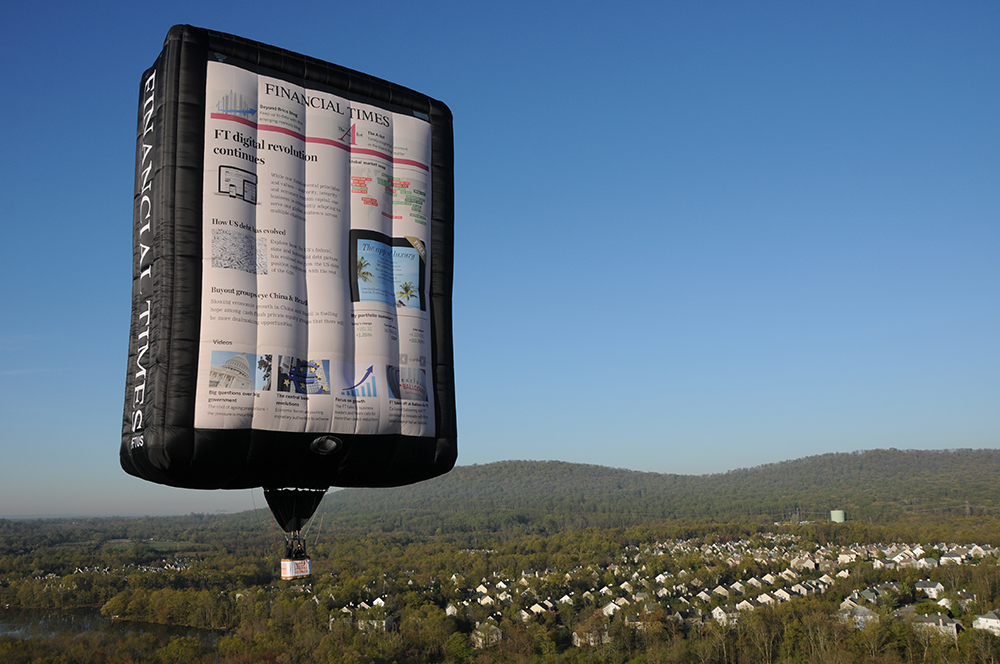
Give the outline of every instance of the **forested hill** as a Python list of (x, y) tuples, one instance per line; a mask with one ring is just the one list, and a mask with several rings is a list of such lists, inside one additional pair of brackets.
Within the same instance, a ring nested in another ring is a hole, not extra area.
[(556, 528), (592, 526), (627, 526), (671, 519), (725, 521), (740, 519), (774, 520), (829, 520), (830, 510), (844, 510), (849, 518), (886, 523), (905, 514), (952, 512), (956, 514), (994, 514), (1000, 486), (1000, 450), (909, 451), (893, 449), (823, 455), (703, 476), (652, 473), (553, 461), (506, 461), (483, 465), (459, 466), (447, 475), (415, 485), (389, 489), (350, 489), (329, 493), (319, 512), (347, 525), (440, 532), (459, 531), (492, 531), (519, 523)]

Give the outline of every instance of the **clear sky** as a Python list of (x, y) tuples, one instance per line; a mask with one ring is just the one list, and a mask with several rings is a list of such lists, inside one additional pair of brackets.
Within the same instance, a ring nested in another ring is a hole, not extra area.
[(155, 59), (171, 24), (190, 23), (287, 48), (396, 82), (447, 102), (454, 114), (456, 143), (456, 281), (454, 295), (460, 465), (511, 459), (552, 459), (681, 474), (718, 472), (816, 454), (876, 448), (980, 448), (1000, 445), (1000, 4), (993, 2), (647, 2), (582, 4), (578, 2), (219, 3), (179, 1), (90, 3), (42, 0), (7, 6), (0, 30), (3, 136), (0, 278), (0, 514), (158, 514), (241, 510), (264, 505), (259, 492), (201, 492), (162, 488), (125, 475), (118, 462), (129, 325), (134, 134), (140, 75)]

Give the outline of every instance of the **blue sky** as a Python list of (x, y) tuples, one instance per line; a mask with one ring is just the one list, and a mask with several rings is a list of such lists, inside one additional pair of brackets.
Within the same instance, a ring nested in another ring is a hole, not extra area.
[(171, 25), (186, 22), (285, 47), (405, 85), (447, 102), (454, 113), (456, 142), (455, 332), (461, 465), (512, 459), (549, 459), (696, 475), (830, 452), (889, 447), (930, 449), (996, 447), (1000, 441), (1000, 223), (1000, 6), (995, 3), (632, 2), (616, 8), (567, 2), (403, 2), (391, 6), (303, 3), (288, 11), (273, 3), (113, 2), (100, 6), (42, 0), (5, 9), (0, 56), (4, 84), (0, 280), (0, 491), (0, 514), (158, 514), (246, 510), (264, 504), (259, 493), (186, 491), (147, 484), (119, 470), (118, 451), (128, 337), (135, 116), (140, 73), (153, 62)]

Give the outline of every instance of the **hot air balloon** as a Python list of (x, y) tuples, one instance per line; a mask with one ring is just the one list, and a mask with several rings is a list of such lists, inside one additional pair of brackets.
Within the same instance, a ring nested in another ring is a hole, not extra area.
[(132, 314), (120, 460), (124, 471), (151, 482), (194, 489), (262, 488), (277, 522), (289, 534), (285, 562), (307, 559), (299, 533), (329, 487), (391, 487), (421, 481), (449, 471), (457, 456), (451, 313), (453, 257), (453, 140), (451, 111), (443, 103), (410, 89), (326, 62), (231, 35), (188, 26), (171, 28), (161, 54), (140, 80), (134, 209)]

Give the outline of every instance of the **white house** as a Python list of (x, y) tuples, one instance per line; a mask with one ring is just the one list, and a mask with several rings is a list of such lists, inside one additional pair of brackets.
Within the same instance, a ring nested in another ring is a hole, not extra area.
[(587, 646), (594, 647), (609, 642), (610, 638), (606, 628), (602, 626), (588, 631), (581, 631), (573, 632), (572, 637), (572, 642), (575, 647)]
[(923, 580), (915, 583), (914, 588), (916, 592), (923, 592), (925, 596), (933, 599), (937, 599), (940, 592), (944, 591), (944, 586), (937, 581)]
[(795, 593), (801, 596), (806, 596), (812, 592), (812, 589), (801, 583), (798, 583), (790, 587), (790, 591)]
[(953, 564), (960, 565), (964, 564), (965, 554), (964, 550), (959, 551), (950, 551), (941, 555), (940, 562), (941, 565)]
[(720, 606), (712, 610), (711, 614), (713, 619), (720, 624), (725, 626), (731, 624), (735, 625), (738, 619), (738, 615), (734, 612)]
[(490, 620), (476, 626), (471, 635), (471, 640), (474, 648), (481, 649), (495, 645), (500, 642), (502, 636), (501, 631), (495, 622), (491, 618)]
[(986, 630), (990, 631), (999, 636), (1000, 636), (1000, 617), (995, 611), (991, 610), (982, 615), (976, 617), (973, 622), (973, 628)]
[(866, 607), (862, 606), (857, 606), (845, 607), (842, 603), (842, 607), (838, 614), (842, 621), (853, 625), (858, 629), (863, 629), (871, 621), (878, 622), (878, 614)]
[(800, 570), (805, 569), (816, 570), (816, 561), (811, 556), (803, 555), (793, 559), (790, 564), (792, 568)]
[(917, 556), (908, 548), (904, 548), (890, 557), (892, 561), (898, 564), (902, 564), (908, 561), (916, 560)]
[(960, 626), (960, 623), (944, 614), (937, 613), (924, 616), (920, 615), (914, 616), (913, 621), (914, 628), (937, 631), (950, 638), (957, 640), (957, 633)]
[(615, 614), (619, 610), (622, 608), (616, 602), (610, 602), (601, 609), (604, 616), (609, 617)]

